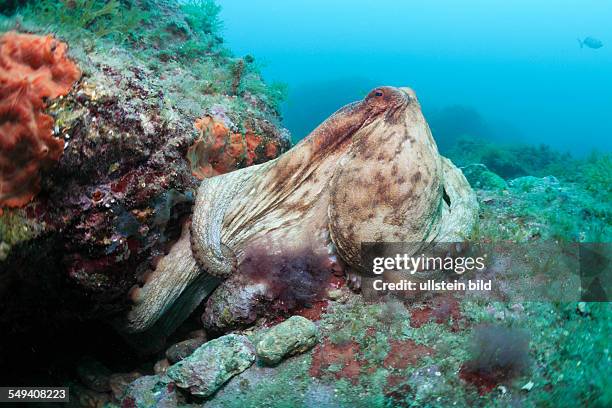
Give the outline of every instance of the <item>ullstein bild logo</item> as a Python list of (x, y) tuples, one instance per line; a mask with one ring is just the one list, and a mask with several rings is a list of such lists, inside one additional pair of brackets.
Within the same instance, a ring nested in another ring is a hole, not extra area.
[(361, 256), (365, 269), (362, 273), (362, 289), (367, 293), (384, 293), (393, 292), (401, 294), (452, 291), (468, 296), (484, 297), (490, 300), (537, 301), (588, 301), (603, 302), (611, 300), (612, 274), (611, 266), (612, 244), (589, 243), (531, 242), (524, 243), (437, 243), (432, 245), (421, 243), (363, 243)]

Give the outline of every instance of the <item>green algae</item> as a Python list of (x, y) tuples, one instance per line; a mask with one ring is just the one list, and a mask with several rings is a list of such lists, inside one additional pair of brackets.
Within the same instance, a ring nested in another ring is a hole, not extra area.
[(257, 357), (266, 364), (271, 365), (276, 365), (285, 358), (290, 355), (303, 353), (313, 347), (318, 341), (318, 332), (316, 326), (309, 320), (300, 316), (293, 316), (285, 321), (276, 325), (263, 336), (256, 344)]
[(532, 239), (573, 242), (612, 242), (612, 210), (608, 202), (586, 189), (583, 184), (550, 178), (540, 178), (529, 176), (510, 180), (508, 191), (478, 191), (480, 206), (480, 220), (472, 236), (467, 238), (473, 241), (501, 241), (526, 242)]
[(13, 246), (30, 240), (38, 236), (44, 230), (44, 226), (33, 220), (27, 218), (23, 210), (15, 209), (4, 209), (3, 213), (0, 217), (0, 262), (7, 258)]
[(485, 165), (481, 164), (473, 164), (460, 168), (473, 189), (496, 190), (502, 190), (508, 188), (507, 182), (502, 178), (493, 172), (489, 171)]
[(42, 24), (55, 27), (64, 31), (70, 31), (74, 33), (89, 33), (98, 38), (110, 36), (115, 36), (122, 41), (127, 39), (134, 32), (145, 17), (145, 12), (135, 6), (131, 7), (117, 0), (106, 1), (94, 0), (76, 0), (69, 2), (50, 0), (42, 0), (29, 5), (23, 10), (23, 14), (26, 19), (34, 19)]
[(610, 202), (612, 198), (612, 154), (601, 154), (593, 153), (585, 162), (582, 168), (582, 179), (581, 181), (588, 191), (600, 196), (604, 199)]
[(460, 137), (454, 146), (442, 153), (448, 156), (457, 165), (464, 166), (476, 163), (484, 164), (491, 171), (505, 179), (509, 179), (529, 175), (541, 177), (551, 175), (560, 177), (564, 174), (572, 172), (576, 170), (578, 162), (567, 153), (560, 153), (546, 145), (508, 144), (495, 143), (484, 139), (467, 136)]
[(283, 365), (283, 370), (279, 375), (272, 377), (258, 383), (254, 386), (245, 385), (245, 393), (238, 394), (226, 395), (220, 400), (215, 399), (213, 406), (242, 408), (250, 406), (257, 407), (280, 407), (300, 407), (305, 406), (305, 397), (311, 382), (308, 372), (310, 364), (310, 357), (307, 355), (301, 355), (286, 361)]
[(537, 363), (532, 380), (535, 384), (531, 400), (532, 406), (551, 404), (555, 406), (609, 406), (612, 399), (612, 389), (610, 385), (610, 369), (612, 360), (609, 348), (610, 333), (612, 333), (612, 305), (608, 303), (589, 303), (589, 315), (579, 313), (577, 303), (555, 304), (533, 302), (525, 305), (525, 311), (529, 318), (527, 328), (531, 331), (533, 348), (537, 350), (536, 357)]
[[(331, 407), (447, 407), (492, 407), (514, 405), (527, 407), (550, 406), (608, 406), (611, 398), (609, 337), (612, 327), (612, 310), (609, 303), (592, 303), (580, 308), (577, 303), (524, 302), (519, 304), (465, 300), (461, 302), (461, 314), (469, 325), (455, 332), (450, 324), (428, 323), (416, 328), (410, 326), (408, 313), (390, 323), (380, 321), (381, 313), (388, 308), (384, 303), (367, 304), (357, 296), (351, 296), (346, 303), (332, 302), (328, 311), (318, 323), (323, 338), (330, 338), (338, 328), (345, 327), (355, 330), (349, 341), (356, 342), (364, 353), (358, 356), (362, 369), (357, 381), (334, 377), (344, 369), (342, 363), (331, 364), (320, 378), (312, 377), (313, 352), (286, 359), (270, 373), (254, 382), (247, 377), (236, 377), (240, 391), (222, 392), (208, 403), (211, 407), (306, 407), (310, 406)], [(471, 357), (472, 333), (481, 325), (503, 326), (528, 332), (530, 362), (524, 373), (501, 383), (482, 395), (458, 374)], [(431, 348), (435, 353), (417, 359), (417, 363), (404, 369), (382, 367), (380, 359), (367, 353), (376, 349), (388, 350), (388, 341), (408, 339)], [(398, 378), (401, 382), (394, 388), (389, 385), (390, 378)], [(269, 329), (261, 328), (254, 333), (255, 337)]]
[[(252, 56), (237, 59), (225, 46), (218, 32), (220, 28), (219, 7), (213, 0), (192, 1), (183, 5), (176, 1), (151, 0), (126, 2), (93, 0), (80, 0), (76, 7), (58, 0), (45, 0), (41, 2), (34, 2), (16, 11), (15, 15), (10, 17), (0, 16), (0, 32), (16, 29), (43, 34), (52, 33), (70, 44), (70, 53), (79, 63), (80, 68), (87, 74), (95, 74), (101, 60), (126, 78), (133, 74), (133, 65), (141, 65), (158, 74), (160, 88), (165, 95), (163, 104), (171, 112), (164, 112), (165, 116), (172, 117), (172, 108), (195, 119), (212, 101), (206, 96), (225, 96), (224, 103), (231, 103), (234, 96), (248, 96), (260, 101), (254, 110), (258, 116), (276, 123), (280, 104), (286, 96), (286, 86), (277, 83), (269, 85), (262, 80), (259, 65)], [(244, 68), (238, 73), (235, 68), (240, 63)]]
[[(246, 390), (242, 401), (256, 401), (264, 406), (309, 406), (308, 390), (327, 386), (333, 391), (324, 406), (377, 407), (412, 406), (442, 407), (449, 406), (467, 407), (471, 406), (492, 407), (516, 404), (527, 407), (548, 406), (609, 406), (611, 401), (609, 336), (612, 331), (612, 311), (609, 303), (592, 303), (581, 306), (576, 303), (528, 302), (513, 303), (466, 298), (460, 302), (461, 320), (456, 331), (452, 319), (444, 325), (432, 321), (415, 328), (411, 326), (410, 308), (388, 302), (368, 303), (358, 296), (350, 296), (348, 300), (331, 302), (327, 312), (318, 323), (323, 338), (338, 346), (354, 343), (359, 347), (358, 360), (362, 370), (356, 382), (345, 378), (337, 379), (344, 366), (339, 362), (324, 368), (320, 378), (311, 378), (309, 371), (313, 353), (299, 357), (300, 365), (292, 358), (280, 364), (266, 387)], [(536, 236), (542, 239), (562, 238), (569, 241), (580, 237), (577, 231), (588, 230), (590, 225), (604, 222), (598, 217), (585, 217), (577, 208), (596, 208), (598, 200), (582, 184), (538, 177), (521, 179), (510, 184), (506, 191), (478, 191), (481, 206), (480, 223), (473, 239), (528, 241)], [(529, 339), (529, 362), (523, 372), (496, 385), (482, 396), (478, 388), (465, 380), (459, 374), (471, 357), (472, 333), (481, 325), (501, 326), (527, 332)], [(418, 345), (431, 348), (435, 353), (420, 357), (415, 365), (402, 369), (384, 367), (384, 360), (390, 351), (389, 342), (412, 340)], [(283, 395), (284, 387), (301, 391), (298, 395)], [(440, 376), (422, 377), (425, 370), (434, 370)], [(400, 383), (394, 388), (388, 385), (392, 378), (401, 378)], [(571, 226), (565, 230), (564, 222)]]
[(223, 24), (219, 17), (221, 7), (212, 0), (189, 0), (180, 7), (187, 16), (186, 21), (193, 30), (211, 34), (216, 34), (222, 29)]

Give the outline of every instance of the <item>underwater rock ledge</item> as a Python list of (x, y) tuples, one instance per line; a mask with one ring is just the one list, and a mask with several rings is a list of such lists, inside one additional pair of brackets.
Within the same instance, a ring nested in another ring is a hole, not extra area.
[[(142, 19), (125, 38), (99, 35), (78, 27), (58, 27), (54, 37), (48, 34), (47, 15), (32, 5), (12, 20), (3, 20), (3, 28), (20, 32), (1, 35), (0, 60), (4, 63), (17, 55), (34, 55), (42, 44), (48, 48), (43, 60), (73, 61), (73, 67), (66, 62), (60, 67), (67, 72), (60, 91), (40, 90), (36, 99), (28, 97), (36, 90), (31, 84), (22, 85), (34, 91), (16, 96), (22, 104), (35, 104), (40, 111), (35, 114), (44, 119), (44, 136), (52, 148), (39, 148), (48, 158), (31, 160), (32, 183), (23, 181), (23, 185), (40, 185), (19, 201), (0, 198), (0, 323), (15, 335), (36, 329), (42, 321), (54, 321), (58, 327), (75, 320), (110, 319), (130, 307), (129, 290), (145, 282), (159, 260), (179, 237), (184, 223), (189, 219), (198, 181), (189, 162), (188, 150), (201, 136), (197, 118), (209, 118), (224, 123), (228, 134), (218, 135), (208, 148), (223, 165), (217, 168), (217, 174), (272, 159), (290, 147), (288, 132), (280, 126), (277, 111), (255, 69), (247, 64), (232, 77), (235, 64), (245, 64), (242, 58), (235, 58), (223, 48), (221, 39), (190, 24), (189, 15), (174, 1), (148, 1), (142, 15), (152, 20)], [(173, 57), (181, 60), (169, 61), (162, 45), (152, 37), (165, 36), (168, 46), (199, 42), (209, 51)], [(42, 76), (50, 72), (39, 63), (26, 74), (40, 86)], [(216, 65), (207, 75), (231, 75), (210, 89), (210, 78), (196, 71)], [(30, 129), (30, 123), (13, 115), (9, 122)], [(238, 136), (245, 138), (244, 152), (235, 150)], [(22, 38), (18, 51), (7, 46)], [(60, 78), (58, 69), (51, 68), (54, 78)], [(22, 141), (27, 140), (24, 133), (16, 136)], [(185, 87), (199, 90), (185, 93)]]

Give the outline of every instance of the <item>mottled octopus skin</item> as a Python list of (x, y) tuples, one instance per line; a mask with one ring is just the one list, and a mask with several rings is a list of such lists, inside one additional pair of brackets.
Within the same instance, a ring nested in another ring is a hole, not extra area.
[[(362, 242), (414, 242), (414, 253), (435, 242), (449, 242), (461, 240), (471, 230), (477, 214), (477, 201), (463, 174), (448, 160), (440, 156), (414, 92), (407, 88), (380, 87), (375, 89), (363, 100), (346, 106), (335, 113), (292, 149), (273, 161), (204, 180), (198, 190), (191, 228), (191, 250), (199, 268), (192, 263), (182, 271), (172, 270), (173, 275), (182, 275), (181, 283), (192, 281), (203, 273), (224, 279), (238, 273), (250, 248), (265, 248), (268, 254), (309, 251), (314, 254), (326, 254), (329, 241), (333, 243), (342, 260), (352, 269), (361, 270), (360, 248)], [(141, 311), (137, 302), (131, 313), (139, 316), (127, 323), (131, 331), (142, 331), (151, 326), (169, 305)], [(156, 296), (156, 303), (176, 302), (176, 295), (168, 299), (166, 285), (158, 285), (158, 290), (146, 296)], [(160, 276), (167, 273), (159, 268), (154, 274)], [(189, 257), (183, 245), (181, 257)]]

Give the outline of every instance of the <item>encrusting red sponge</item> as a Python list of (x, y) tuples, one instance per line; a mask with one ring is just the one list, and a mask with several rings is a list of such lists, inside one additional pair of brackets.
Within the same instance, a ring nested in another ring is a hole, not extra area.
[(279, 149), (273, 140), (266, 142), (263, 137), (248, 129), (245, 133), (231, 132), (224, 123), (208, 115), (197, 119), (194, 125), (201, 135), (188, 150), (187, 157), (191, 165), (192, 174), (200, 180), (229, 172), (242, 167), (264, 162), (278, 156)]
[(40, 36), (10, 32), (0, 36), (0, 207), (21, 207), (28, 203), (40, 190), (40, 171), (58, 161), (63, 152), (64, 141), (53, 136), (53, 118), (43, 112), (45, 108), (45, 98), (52, 99), (67, 94), (81, 75), (80, 68), (66, 56), (67, 45), (50, 36)]

